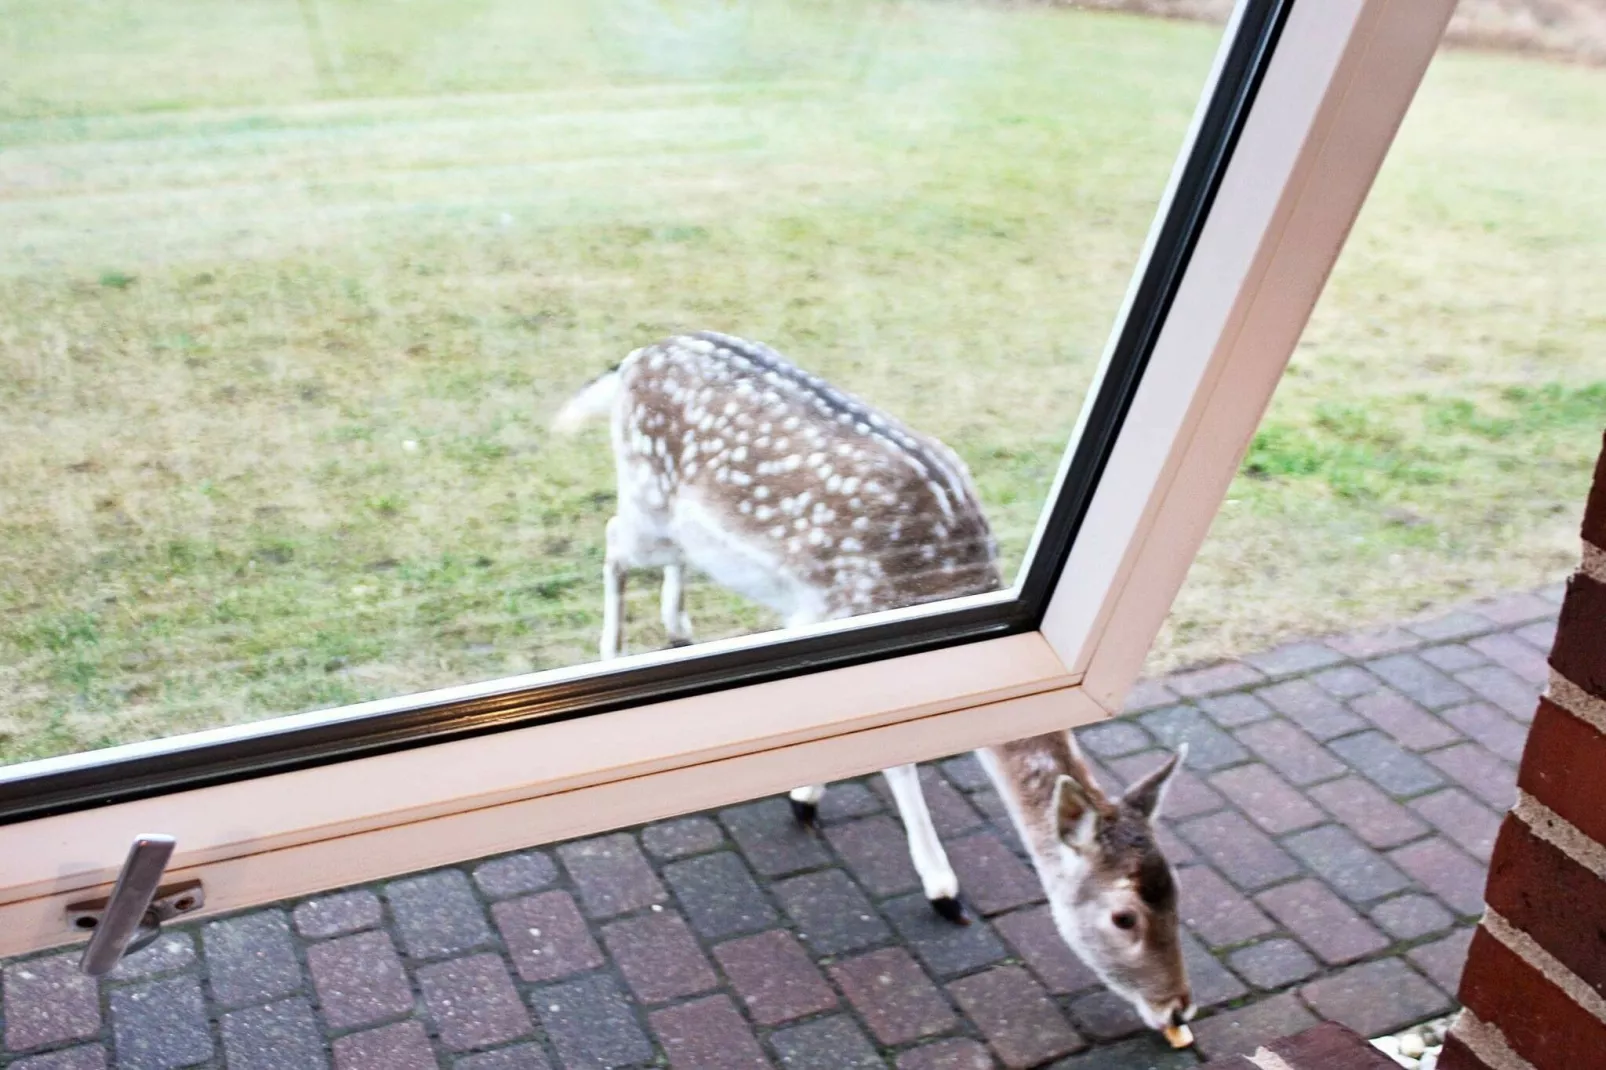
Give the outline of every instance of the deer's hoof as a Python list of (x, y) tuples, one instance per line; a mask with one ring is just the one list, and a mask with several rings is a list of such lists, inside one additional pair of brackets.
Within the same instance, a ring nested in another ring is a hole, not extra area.
[(958, 897), (944, 897), (930, 900), (933, 910), (944, 919), (957, 925), (968, 926), (971, 920), (962, 902)]
[(670, 648), (682, 648), (694, 645), (694, 640), (687, 638), (671, 638), (669, 644)]
[(807, 828), (817, 830), (819, 826), (818, 807), (817, 803), (790, 798), (789, 801), (793, 815), (797, 822)]

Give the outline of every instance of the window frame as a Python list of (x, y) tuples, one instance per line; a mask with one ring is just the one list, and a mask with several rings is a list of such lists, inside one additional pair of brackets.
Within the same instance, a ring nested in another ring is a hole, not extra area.
[(1454, 0), (1244, 0), (1236, 10), (1059, 476), (1021, 583), (1013, 591), (858, 618), (780, 640), (752, 636), (521, 679), (476, 685), (118, 749), (119, 774), (93, 753), (36, 763), (0, 784), (13, 820), (0, 828), (0, 956), (72, 942), (65, 904), (105, 893), (133, 836), (158, 830), (179, 839), (170, 877), (205, 883), (206, 915), (699, 809), (1110, 717), (1119, 709), (1221, 501), (1448, 21)]

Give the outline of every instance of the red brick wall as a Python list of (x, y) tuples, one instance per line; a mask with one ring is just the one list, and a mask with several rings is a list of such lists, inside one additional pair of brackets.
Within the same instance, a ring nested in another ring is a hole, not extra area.
[(1472, 944), (1459, 995), (1465, 1010), (1451, 1032), (1439, 1064), (1440, 1070), (1573, 1070), (1606, 1067), (1606, 452), (1604, 448), (1584, 517), (1582, 565), (1569, 584), (1550, 661), (1552, 679), (1530, 731), (1519, 774), (1517, 805), (1504, 820), (1491, 864), (1485, 895), (1488, 909)]

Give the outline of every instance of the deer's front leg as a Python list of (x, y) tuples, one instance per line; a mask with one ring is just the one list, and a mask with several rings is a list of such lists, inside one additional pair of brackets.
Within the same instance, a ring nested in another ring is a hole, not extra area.
[(624, 646), (624, 597), (628, 563), (623, 550), (624, 534), (621, 517), (615, 516), (609, 520), (606, 530), (606, 545), (604, 569), (604, 593), (603, 624), (600, 645), (601, 660), (610, 660), (619, 656)]
[(958, 882), (934, 827), (920, 784), (917, 767), (911, 764), (888, 769), (884, 772), (906, 829), (912, 861), (922, 883), (924, 893), (935, 911), (944, 918), (960, 924), (969, 924), (959, 897)]

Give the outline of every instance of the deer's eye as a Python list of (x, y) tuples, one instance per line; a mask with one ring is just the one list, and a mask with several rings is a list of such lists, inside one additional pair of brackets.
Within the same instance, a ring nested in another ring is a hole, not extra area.
[(1112, 922), (1120, 929), (1129, 931), (1135, 928), (1137, 924), (1137, 918), (1135, 914), (1131, 912), (1124, 911), (1116, 913), (1112, 916)]

